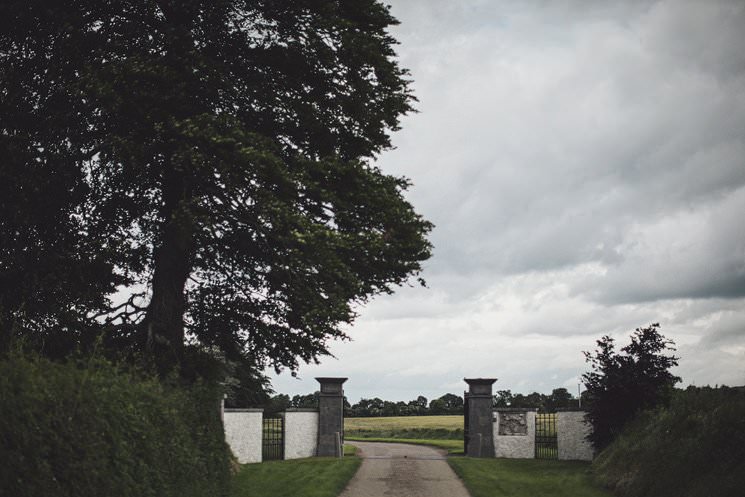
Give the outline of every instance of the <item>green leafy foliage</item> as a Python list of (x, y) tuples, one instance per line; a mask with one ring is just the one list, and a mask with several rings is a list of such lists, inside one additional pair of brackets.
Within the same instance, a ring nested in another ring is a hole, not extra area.
[(587, 415), (592, 424), (593, 428), (590, 438), (596, 449), (601, 449), (608, 445), (621, 431), (625, 425), (641, 411), (668, 402), (672, 394), (674, 386), (681, 379), (668, 371), (671, 367), (676, 366), (678, 358), (665, 352), (675, 350), (672, 342), (659, 333), (659, 324), (652, 324), (645, 328), (637, 328), (631, 336), (631, 342), (616, 352), (614, 340), (607, 335), (597, 341), (597, 348), (594, 353), (584, 352), (586, 359), (591, 365), (591, 370), (582, 376), (586, 389)]
[(206, 385), (194, 385), (188, 389), (164, 386), (160, 380), (123, 372), (101, 359), (79, 364), (73, 361), (62, 364), (39, 358), (24, 358), (15, 355), (0, 361), (0, 433), (2, 437), (0, 445), (0, 494), (10, 496), (47, 497), (153, 496), (206, 497), (228, 495), (230, 475), (229, 453), (218, 414), (219, 391)]
[(658, 497), (737, 497), (742, 495), (745, 487), (745, 391), (741, 388), (690, 388), (676, 392), (669, 406), (646, 411), (633, 421), (614, 442), (599, 455), (594, 464), (599, 480), (617, 495), (623, 497), (639, 497), (651, 495)]
[(341, 328), (355, 318), (354, 305), (415, 278), (432, 251), (426, 236), (432, 227), (403, 197), (410, 181), (385, 174), (370, 162), (390, 146), (390, 135), (413, 102), (406, 71), (398, 66), (388, 28), (397, 22), (377, 0), (265, 2), (241, 0), (128, 2), (13, 0), (0, 4), (0, 136), (5, 154), (0, 165), (0, 325), (3, 348), (19, 336), (48, 355), (62, 357), (105, 332), (108, 346), (132, 354), (146, 353), (164, 375), (186, 359), (182, 347), (189, 341), (220, 350), (226, 360), (248, 365), (236, 374), (237, 383), (262, 384), (256, 373), (266, 366), (294, 369), (327, 353), (328, 340), (346, 338)]

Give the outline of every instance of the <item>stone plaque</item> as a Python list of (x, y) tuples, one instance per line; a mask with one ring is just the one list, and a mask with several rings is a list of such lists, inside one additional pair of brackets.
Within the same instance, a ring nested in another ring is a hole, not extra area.
[(501, 436), (527, 436), (528, 427), (527, 422), (527, 415), (525, 412), (515, 413), (499, 412), (499, 425), (498, 434)]

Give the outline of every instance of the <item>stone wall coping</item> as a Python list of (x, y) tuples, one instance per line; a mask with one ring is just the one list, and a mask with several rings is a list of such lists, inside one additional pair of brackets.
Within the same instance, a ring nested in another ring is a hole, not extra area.
[(224, 412), (228, 413), (233, 412), (244, 412), (259, 413), (263, 413), (265, 409), (261, 408), (226, 408), (225, 407)]
[(309, 412), (318, 413), (320, 409), (314, 408), (288, 408), (284, 411), (287, 412)]
[(495, 412), (537, 412), (539, 408), (531, 408), (511, 407), (494, 407), (493, 410)]

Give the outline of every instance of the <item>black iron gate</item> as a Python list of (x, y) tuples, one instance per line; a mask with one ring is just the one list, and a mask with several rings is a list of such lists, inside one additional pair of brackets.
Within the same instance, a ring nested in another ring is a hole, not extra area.
[(464, 391), (464, 454), (468, 454), (469, 430), (469, 408), (468, 391)]
[(264, 417), (263, 421), (262, 440), (262, 460), (280, 460), (284, 459), (284, 418), (278, 414), (274, 416)]
[(556, 428), (556, 413), (540, 413), (536, 413), (535, 434), (535, 459), (558, 459), (557, 429)]

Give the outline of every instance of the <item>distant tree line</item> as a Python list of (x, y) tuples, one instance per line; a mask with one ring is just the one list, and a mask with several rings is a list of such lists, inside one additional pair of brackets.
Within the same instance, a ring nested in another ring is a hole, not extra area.
[(345, 416), (354, 417), (371, 417), (441, 415), (452, 415), (463, 414), (463, 397), (448, 393), (438, 398), (430, 401), (423, 395), (407, 402), (401, 401), (396, 402), (384, 400), (379, 398), (363, 399), (345, 409)]
[[(421, 395), (410, 401), (393, 401), (383, 400), (377, 397), (369, 399), (362, 398), (356, 404), (351, 404), (344, 398), (345, 417), (380, 417), (403, 416), (444, 415), (462, 415), (464, 411), (464, 397), (449, 393), (438, 398), (430, 400)], [(516, 407), (537, 408), (543, 411), (553, 412), (560, 408), (573, 408), (578, 406), (578, 400), (565, 388), (556, 388), (548, 395), (536, 392), (526, 395), (518, 393), (514, 394), (509, 390), (499, 390), (492, 401), (495, 407)], [(311, 394), (290, 396), (285, 394), (278, 394), (268, 399), (263, 406), (267, 413), (281, 412), (289, 408), (317, 408), (319, 392), (317, 391)]]
[[(548, 395), (536, 392), (526, 395), (518, 393), (514, 394), (509, 390), (498, 390), (494, 398), (493, 405), (496, 407), (513, 407), (536, 408), (542, 411), (550, 412), (554, 412), (558, 409), (575, 408), (580, 407), (580, 401), (575, 397), (565, 388), (556, 388)], [(581, 396), (582, 403), (585, 403), (586, 395), (584, 391)]]

